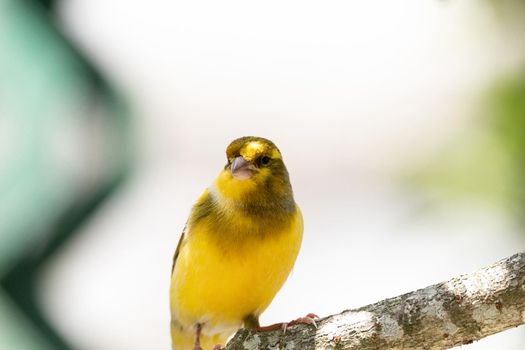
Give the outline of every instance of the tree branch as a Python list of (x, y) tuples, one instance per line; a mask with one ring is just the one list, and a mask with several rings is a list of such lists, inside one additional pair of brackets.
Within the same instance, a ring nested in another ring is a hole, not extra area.
[(525, 323), (525, 252), (521, 252), (473, 273), (454, 278), (445, 282), (353, 310), (349, 310), (321, 319), (317, 329), (312, 325), (298, 325), (289, 327), (284, 335), (282, 330), (263, 333), (244, 329), (240, 329), (224, 349), (228, 350), (284, 349), (288, 350), (299, 349), (311, 350), (318, 349), (372, 350), (393, 349), (414, 350), (419, 349), (438, 350), (471, 343), (484, 337)]

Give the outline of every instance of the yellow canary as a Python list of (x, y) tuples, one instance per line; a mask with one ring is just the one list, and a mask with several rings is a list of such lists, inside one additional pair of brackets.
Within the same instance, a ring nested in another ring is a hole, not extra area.
[(243, 137), (233, 141), (226, 150), (227, 163), (213, 183), (199, 198), (193, 207), (174, 255), (170, 290), (172, 346), (174, 350), (201, 349), (210, 349), (218, 344), (224, 344), (231, 335), (241, 327), (259, 328), (259, 316), (266, 309), (289, 275), (299, 251), (303, 233), (303, 219), (299, 208), (295, 202), (288, 174), (279, 149), (269, 140), (258, 137)]

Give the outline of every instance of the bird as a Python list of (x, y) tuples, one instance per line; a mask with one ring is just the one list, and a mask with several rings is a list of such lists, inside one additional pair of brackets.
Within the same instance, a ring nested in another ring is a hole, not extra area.
[(227, 162), (213, 182), (196, 201), (192, 208), (173, 258), (170, 289), (171, 332), (172, 350), (188, 350), (219, 349), (235, 331), (243, 327), (258, 330), (270, 330), (296, 323), (313, 323), (313, 313), (293, 321), (264, 327), (259, 325), (259, 318), (288, 278), (300, 250), (303, 234), (303, 219), (300, 208), (295, 202), (289, 176), (280, 151), (272, 141), (261, 137), (246, 136), (233, 140), (226, 149)]

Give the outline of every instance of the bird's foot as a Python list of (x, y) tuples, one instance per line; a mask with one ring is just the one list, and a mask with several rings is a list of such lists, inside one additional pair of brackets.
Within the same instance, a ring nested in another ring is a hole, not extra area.
[(200, 338), (203, 325), (200, 323), (198, 323), (197, 322), (195, 331), (196, 333), (195, 337), (194, 350), (203, 350), (201, 346), (200, 345)]
[(257, 331), (265, 332), (277, 330), (281, 329), (285, 334), (288, 328), (288, 327), (299, 324), (310, 324), (317, 328), (316, 320), (320, 319), (316, 314), (310, 313), (305, 316), (298, 318), (289, 322), (285, 322), (273, 324), (268, 326), (258, 327)]
[(286, 333), (287, 328), (294, 325), (301, 324), (309, 324), (314, 325), (315, 329), (317, 326), (316, 320), (319, 320), (319, 316), (313, 313), (308, 313), (306, 316), (300, 317), (287, 323), (282, 323), (282, 327), (283, 333)]
[(219, 344), (215, 344), (212, 349), (213, 350), (219, 350), (224, 349), (221, 347), (223, 346)]

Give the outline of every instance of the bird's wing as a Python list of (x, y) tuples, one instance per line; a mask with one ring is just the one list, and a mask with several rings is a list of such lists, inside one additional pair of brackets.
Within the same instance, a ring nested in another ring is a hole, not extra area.
[(182, 233), (176, 248), (173, 258), (172, 268), (171, 272), (173, 275), (173, 270), (174, 270), (177, 258), (178, 258), (181, 247), (185, 238), (186, 230), (187, 226), (185, 226)]
[(190, 216), (184, 228), (180, 239), (177, 246), (173, 259), (172, 269), (171, 273), (173, 274), (173, 272), (177, 259), (186, 239), (188, 229), (188, 225), (191, 221), (194, 224), (203, 218), (209, 215), (211, 208), (209, 199), (208, 190), (207, 188), (202, 195), (201, 195), (192, 209)]

